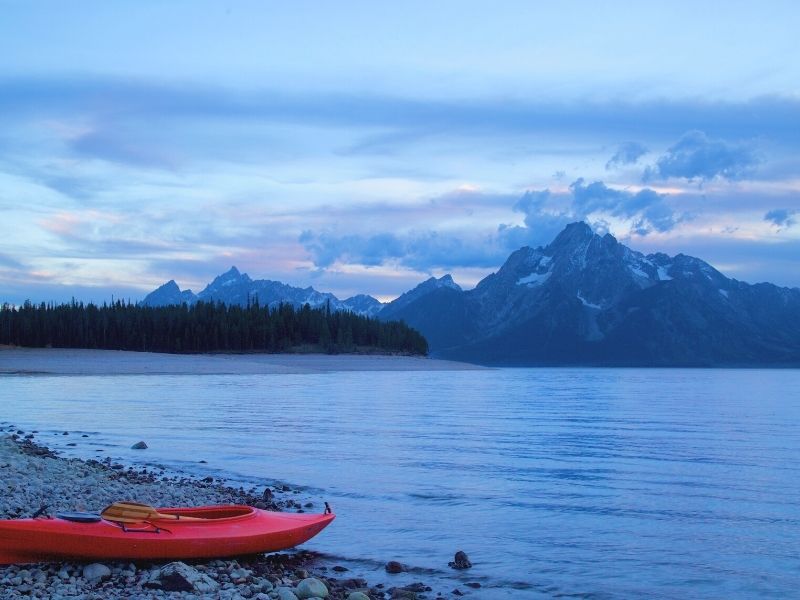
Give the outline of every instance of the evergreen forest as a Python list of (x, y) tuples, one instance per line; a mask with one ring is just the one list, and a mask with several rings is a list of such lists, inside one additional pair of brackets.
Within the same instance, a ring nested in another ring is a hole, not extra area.
[(0, 343), (28, 347), (80, 348), (178, 353), (235, 352), (320, 352), (335, 353), (374, 352), (425, 355), (428, 350), (427, 341), (420, 333), (399, 321), (385, 322), (347, 312), (332, 312), (328, 306), (314, 309), (306, 305), (298, 309), (286, 303), (270, 309), (255, 303), (245, 306), (198, 302), (192, 305), (149, 307), (119, 301), (101, 306), (73, 301), (67, 304), (33, 304), (29, 302), (17, 307), (6, 304), (0, 308)]

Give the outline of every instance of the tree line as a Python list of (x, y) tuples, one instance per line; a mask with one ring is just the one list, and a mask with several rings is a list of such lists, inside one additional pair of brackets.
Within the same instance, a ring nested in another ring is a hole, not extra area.
[(199, 302), (190, 306), (186, 304), (156, 307), (138, 305), (119, 301), (99, 306), (73, 301), (67, 304), (34, 304), (27, 302), (18, 308), (5, 303), (0, 309), (0, 343), (29, 347), (80, 348), (164, 352), (172, 353), (321, 351), (330, 353), (372, 351), (426, 355), (429, 346), (422, 335), (402, 322), (385, 322), (344, 311), (331, 312), (329, 305), (315, 309), (306, 304), (300, 308), (285, 303), (273, 308), (259, 306), (257, 301), (247, 306)]

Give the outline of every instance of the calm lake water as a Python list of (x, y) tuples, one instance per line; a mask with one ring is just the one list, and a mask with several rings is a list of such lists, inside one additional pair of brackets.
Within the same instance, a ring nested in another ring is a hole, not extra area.
[[(532, 598), (571, 595), (596, 598), (710, 598), (797, 597), (800, 586), (800, 370), (502, 369), (446, 372), (349, 372), (306, 375), (221, 376), (10, 376), (0, 377), (0, 419), (41, 431), (39, 439), (60, 449), (72, 441), (74, 456), (116, 456), (129, 462), (149, 460), (189, 472), (218, 475), (263, 486), (280, 480), (305, 487), (302, 498), (329, 501), (339, 517), (329, 529), (306, 545), (374, 581), (387, 579), (382, 565), (394, 558), (422, 570), (389, 580), (398, 584), (422, 580), (445, 592), (457, 587), (474, 598)], [(460, 574), (446, 567), (459, 548), (467, 552), (475, 567)], [(140, 438), (151, 446), (143, 454), (128, 449)], [(92, 433), (89, 438), (52, 435), (63, 430)], [(466, 581), (480, 581), (481, 591), (463, 587)]]

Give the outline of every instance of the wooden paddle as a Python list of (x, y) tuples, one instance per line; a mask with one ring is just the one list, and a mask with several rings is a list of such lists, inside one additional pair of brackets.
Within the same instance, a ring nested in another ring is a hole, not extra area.
[(138, 523), (151, 520), (167, 520), (204, 521), (204, 518), (160, 513), (153, 507), (145, 504), (134, 502), (116, 502), (102, 510), (100, 515), (103, 519), (120, 523)]

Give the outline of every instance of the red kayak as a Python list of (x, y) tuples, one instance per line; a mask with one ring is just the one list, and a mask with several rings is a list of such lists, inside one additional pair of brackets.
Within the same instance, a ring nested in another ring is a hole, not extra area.
[(0, 564), (25, 563), (68, 560), (166, 560), (196, 558), (216, 558), (284, 550), (305, 542), (325, 528), (335, 517), (332, 513), (316, 514), (270, 512), (239, 504), (190, 508), (162, 508), (157, 511), (167, 518), (149, 519), (139, 523), (118, 523), (83, 513), (63, 513), (54, 517), (10, 520), (0, 520)]

